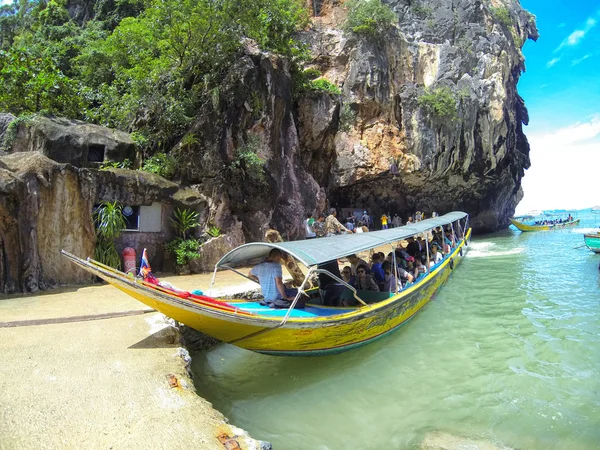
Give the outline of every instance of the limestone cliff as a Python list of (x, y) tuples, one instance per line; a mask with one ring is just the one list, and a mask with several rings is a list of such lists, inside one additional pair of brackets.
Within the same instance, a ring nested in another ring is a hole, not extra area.
[[(249, 44), (221, 86), (218, 105), (207, 105), (191, 131), (203, 137), (203, 144), (193, 152), (180, 152), (188, 168), (188, 180), (212, 192), (221, 185), (227, 193), (227, 210), (242, 220), (247, 236), (260, 240), (263, 227), (271, 220), (290, 238), (303, 236), (302, 222), (306, 212), (321, 211), (327, 206), (369, 208), (376, 216), (384, 212), (400, 213), (404, 217), (418, 209), (429, 213), (463, 210), (471, 214), (471, 223), (477, 232), (493, 231), (508, 225), (508, 221), (522, 195), (521, 180), (529, 163), (529, 147), (521, 126), (529, 121), (523, 99), (517, 94), (517, 83), (525, 62), (520, 49), (527, 38), (537, 39), (535, 20), (516, 1), (428, 0), (391, 0), (386, 2), (398, 17), (397, 25), (378, 38), (361, 37), (341, 30), (347, 13), (343, 4), (325, 2), (302, 38), (309, 44), (312, 55), (311, 66), (320, 70), (325, 78), (340, 87), (343, 93), (309, 92), (294, 95), (294, 83), (287, 61), (275, 55), (263, 53)], [(258, 155), (266, 160), (268, 183), (260, 188), (222, 176), (235, 159), (235, 151), (253, 135), (258, 137)], [(453, 117), (435, 117), (420, 100), (424, 94), (444, 88), (453, 96), (456, 106)]]

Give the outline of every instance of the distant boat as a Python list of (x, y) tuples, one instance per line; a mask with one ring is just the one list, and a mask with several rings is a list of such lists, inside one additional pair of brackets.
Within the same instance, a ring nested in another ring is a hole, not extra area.
[(518, 229), (523, 232), (534, 231), (543, 231), (560, 229), (577, 226), (581, 219), (573, 219), (568, 221), (552, 223), (554, 221), (550, 219), (544, 219), (544, 214), (540, 215), (531, 215), (517, 216), (509, 219), (512, 224)]
[(585, 244), (589, 249), (595, 253), (600, 253), (600, 231), (594, 233), (584, 234), (584, 240)]

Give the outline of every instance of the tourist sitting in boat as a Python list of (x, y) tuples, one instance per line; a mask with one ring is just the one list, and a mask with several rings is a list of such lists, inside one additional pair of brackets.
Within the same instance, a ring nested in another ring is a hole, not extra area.
[(397, 285), (397, 281), (396, 279), (395, 272), (391, 263), (387, 260), (382, 263), (382, 268), (384, 272), (384, 280), (381, 291), (384, 292), (395, 292), (403, 287)]
[(414, 260), (413, 256), (408, 256), (406, 261), (407, 265), (406, 269), (399, 264), (397, 268), (398, 276), (401, 282), (401, 286), (405, 286), (407, 283), (411, 283), (416, 278), (414, 274), (414, 267), (413, 270), (413, 274), (409, 269), (410, 265)]
[[(323, 305), (328, 306), (341, 306), (341, 296), (344, 290), (344, 285), (337, 280), (325, 273), (319, 273), (318, 276), (319, 287)], [(338, 262), (337, 260), (332, 260), (317, 266), (318, 269), (325, 270), (343, 280), (342, 274), (340, 272)]]
[(338, 234), (345, 233), (352, 234), (352, 231), (349, 230), (337, 220), (336, 216), (337, 212), (335, 208), (330, 208), (329, 212), (329, 216), (325, 220), (325, 230), (326, 236), (332, 236)]
[(419, 275), (421, 274), (425, 274), (427, 270), (425, 265), (423, 263), (421, 258), (420, 257), (416, 257), (414, 263)]
[[(407, 259), (407, 265), (405, 269), (404, 270), (409, 276), (403, 276), (399, 274), (400, 279), (403, 281), (403, 284), (406, 284), (407, 281), (410, 282), (417, 279), (419, 275), (419, 271), (416, 266), (415, 263), (415, 258), (409, 256)], [(406, 281), (404, 281), (404, 278), (406, 278)]]
[(360, 264), (357, 268), (356, 287), (358, 290), (373, 291), (379, 291), (379, 286), (373, 275), (367, 272), (368, 267), (364, 264)]
[(352, 274), (352, 270), (351, 266), (345, 266), (342, 270), (342, 278), (345, 282), (354, 287), (356, 287), (356, 277)]
[(439, 251), (439, 244), (435, 241), (431, 244), (430, 263), (430, 267), (442, 261), (443, 260), (443, 256)]
[(350, 254), (347, 258), (351, 265), (351, 274), (356, 277), (356, 271), (358, 266), (361, 264), (368, 266), (368, 264), (364, 259), (360, 258), (355, 254)]
[(381, 254), (378, 252), (373, 254), (372, 258), (371, 271), (375, 279), (380, 286), (383, 284), (385, 276), (382, 265)]
[(408, 244), (407, 243), (406, 251), (410, 256), (415, 257), (419, 255), (421, 251), (421, 247), (419, 243), (411, 236), (406, 239)]
[(273, 308), (288, 308), (297, 294), (297, 289), (287, 289), (283, 283), (281, 263), (283, 256), (282, 252), (278, 249), (272, 249), (269, 253), (267, 260), (259, 264), (252, 268), (249, 274), (249, 278), (259, 283), (260, 285), (264, 300), (260, 303)]

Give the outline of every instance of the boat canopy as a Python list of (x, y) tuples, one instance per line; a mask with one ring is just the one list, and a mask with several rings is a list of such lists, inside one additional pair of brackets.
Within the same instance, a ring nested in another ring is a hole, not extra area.
[(244, 244), (230, 251), (217, 263), (216, 268), (238, 265), (248, 260), (267, 257), (270, 251), (275, 248), (289, 254), (306, 266), (310, 267), (380, 246), (408, 238), (440, 226), (444, 226), (465, 218), (469, 214), (462, 212), (452, 212), (445, 215), (390, 229), (365, 233), (336, 235), (336, 236), (313, 239), (283, 242), (259, 242)]

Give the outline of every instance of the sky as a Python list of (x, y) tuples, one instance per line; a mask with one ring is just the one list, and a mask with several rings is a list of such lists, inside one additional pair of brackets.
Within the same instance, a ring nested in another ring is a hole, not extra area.
[(537, 42), (528, 41), (523, 50), (526, 60), (526, 70), (518, 84), (518, 91), (524, 99), (529, 112), (529, 126), (523, 128), (530, 143), (531, 168), (526, 171), (523, 181), (524, 198), (517, 207), (517, 214), (523, 214), (531, 210), (550, 209), (580, 209), (600, 205), (600, 190), (594, 181), (600, 181), (600, 1), (521, 0), (522, 6), (536, 16), (540, 36)]

